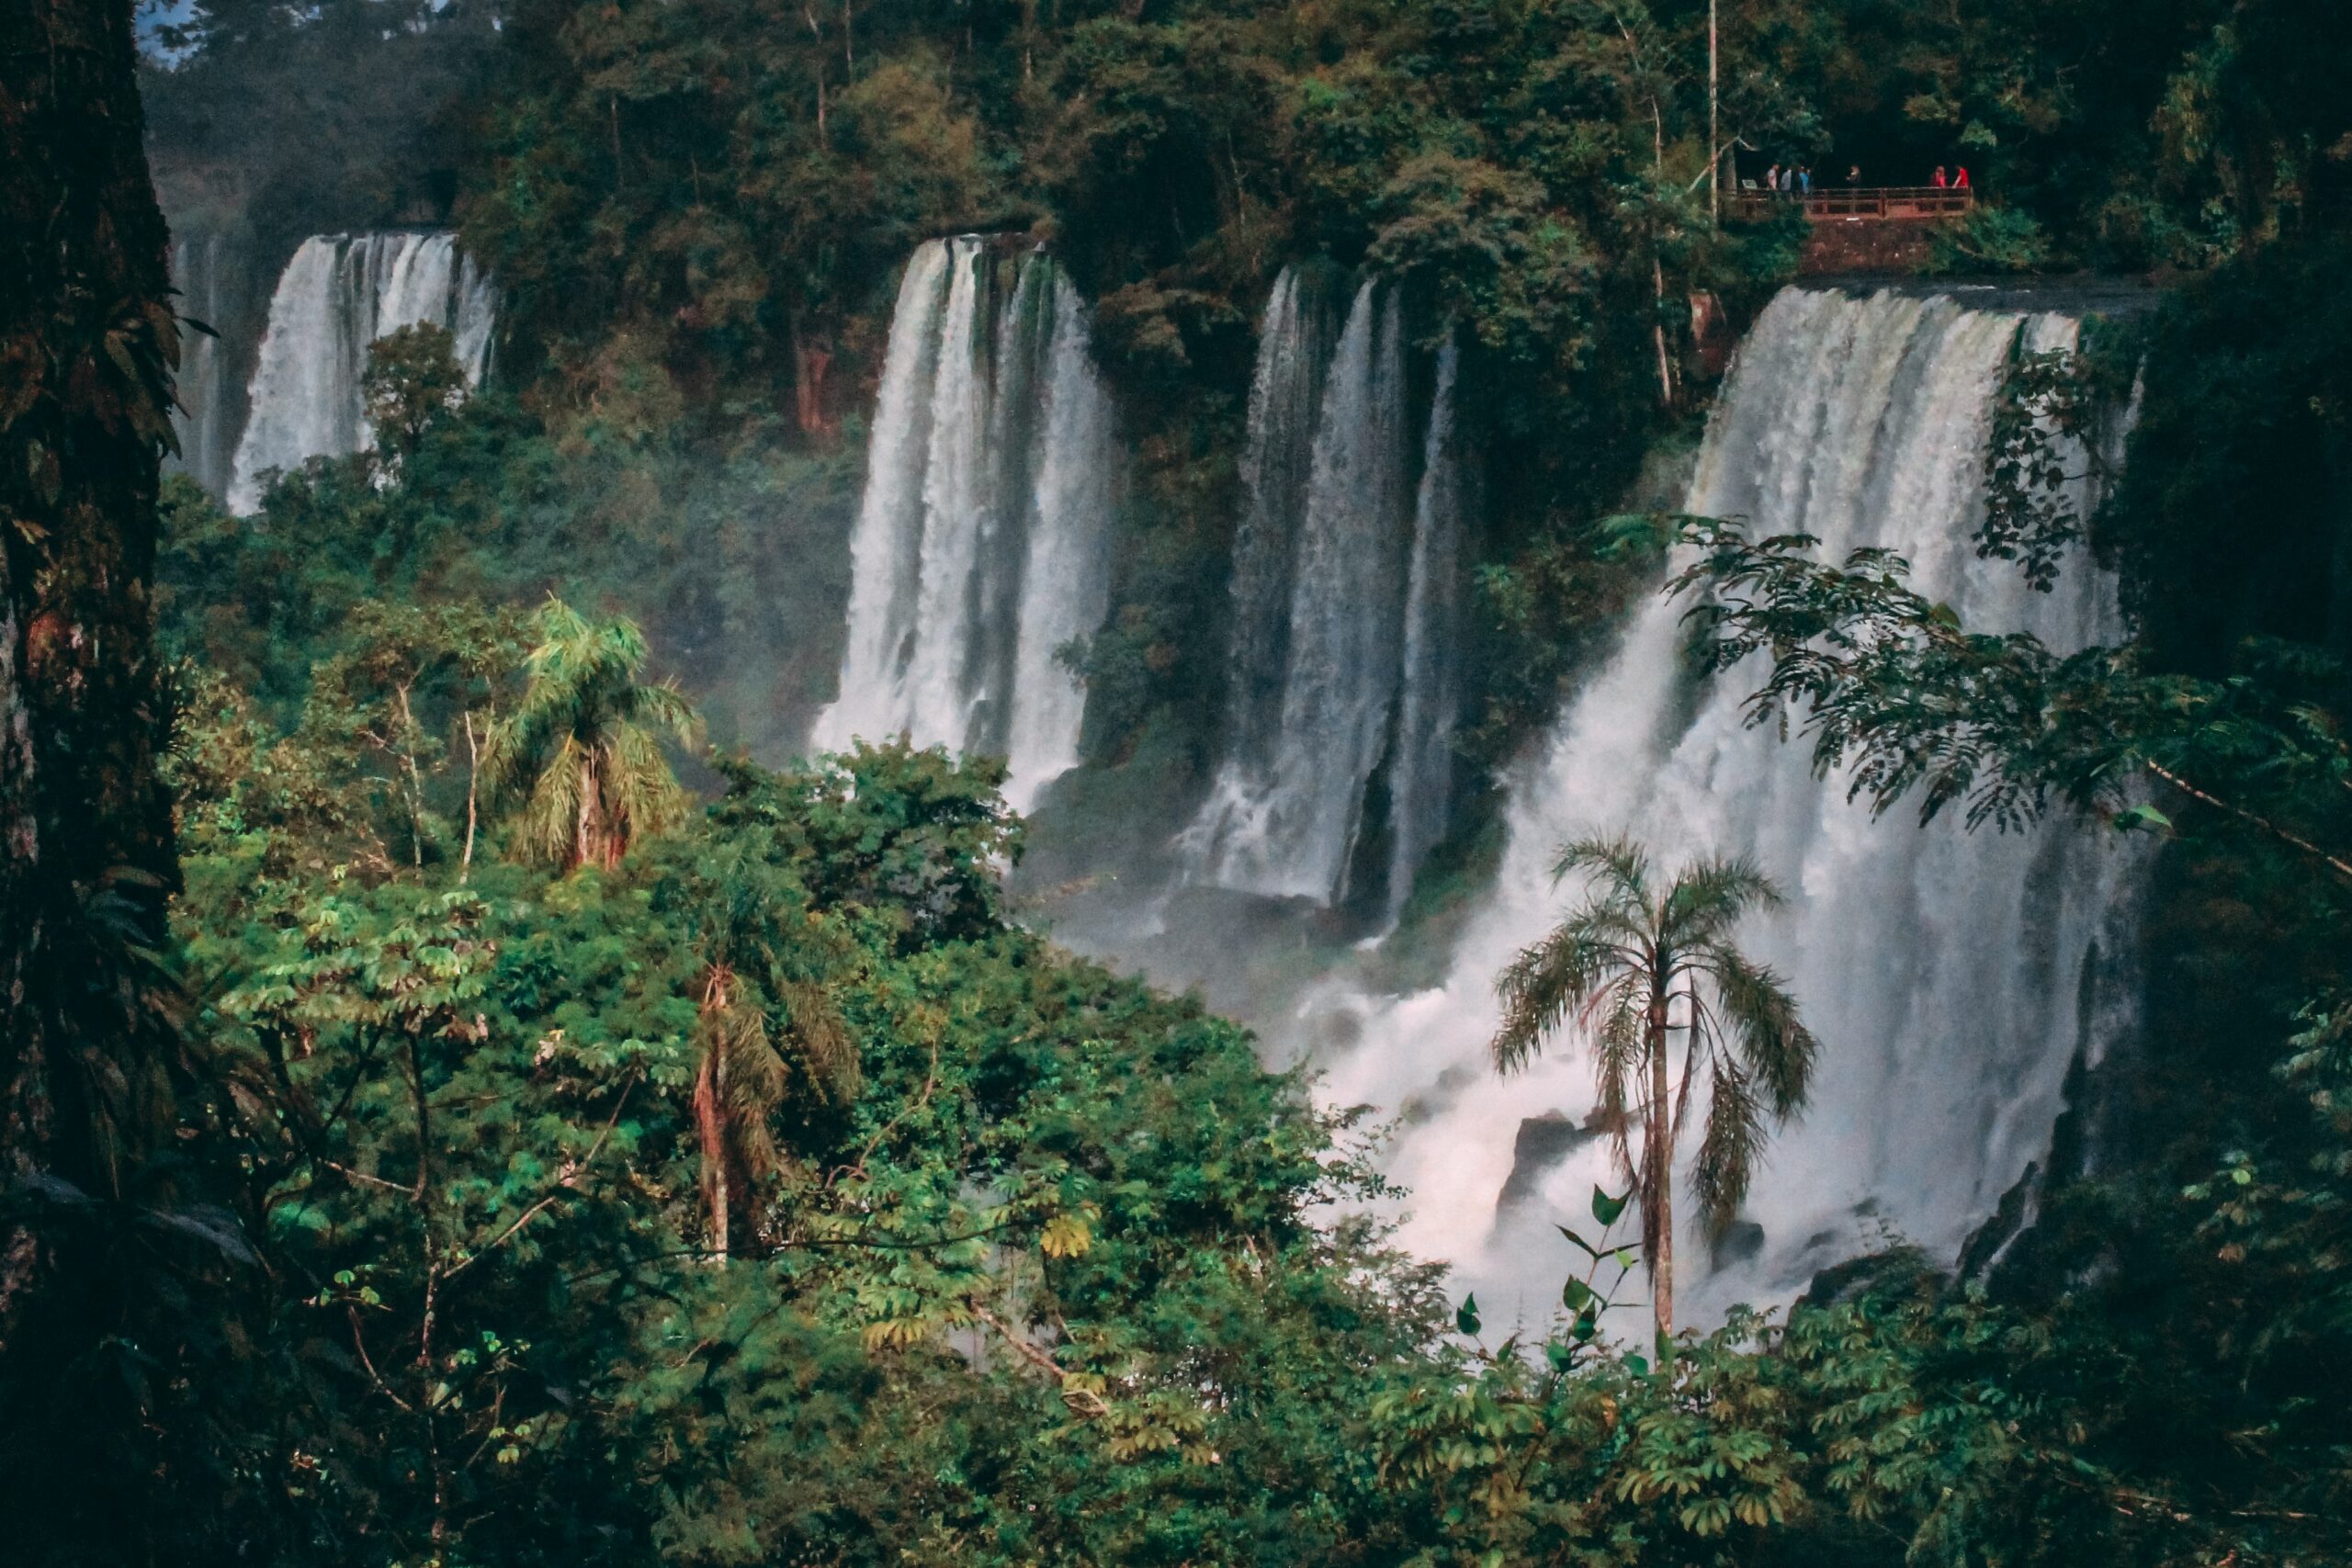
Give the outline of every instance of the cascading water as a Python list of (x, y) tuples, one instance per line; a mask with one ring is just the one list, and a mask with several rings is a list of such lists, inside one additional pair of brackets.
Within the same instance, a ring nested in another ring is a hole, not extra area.
[[(1558, 845), (1579, 836), (1632, 832), (1668, 868), (1703, 852), (1753, 855), (1790, 900), (1742, 933), (1748, 951), (1782, 971), (1824, 1047), (1808, 1112), (1776, 1136), (1745, 1211), (1744, 1245), (1702, 1277), (1689, 1264), (1679, 1294), (1702, 1316), (1738, 1300), (1786, 1300), (1817, 1269), (1892, 1235), (1946, 1260), (2047, 1149), (2070, 1061), (2095, 1061), (2130, 1026), (2137, 855), (2118, 839), (2052, 822), (2030, 834), (1969, 833), (1951, 819), (1918, 827), (1900, 810), (1879, 821), (1811, 773), (1809, 750), (1744, 722), (1745, 668), (1694, 691), (1686, 669), (1680, 603), (1648, 603), (1510, 795), (1507, 855), (1493, 898), (1465, 935), (1443, 987), (1395, 1001), (1327, 1001), (1329, 1012), (1352, 1017), (1353, 1045), (1324, 1063), (1326, 1096), (1400, 1114), (1389, 1173), (1412, 1193), (1402, 1244), (1452, 1261), (1492, 1307), (1544, 1316), (1570, 1262), (1547, 1222), (1578, 1215), (1593, 1182), (1615, 1183), (1600, 1142), (1579, 1129), (1595, 1094), (1581, 1040), (1564, 1034), (1530, 1072), (1502, 1079), (1489, 1066), (1496, 974), (1577, 897), (1548, 875)], [(2120, 629), (2111, 582), (2080, 560), (2050, 595), (2031, 592), (2014, 566), (1974, 557), (1989, 423), (2000, 375), (2021, 330), (2032, 349), (2071, 344), (2074, 321), (1963, 309), (1951, 300), (1788, 290), (1767, 309), (1743, 349), (1709, 428), (1687, 509), (1744, 521), (1753, 535), (1812, 533), (1831, 559), (1862, 545), (1888, 547), (1915, 563), (1917, 585), (1978, 626), (2031, 630), (2059, 648), (2112, 639)], [(1541, 1148), (1552, 1163), (1514, 1169), (1516, 1152)]]
[(495, 295), (489, 278), (458, 252), (449, 233), (397, 232), (312, 237), (299, 248), (277, 282), (250, 391), (251, 412), (234, 458), (228, 491), (229, 509), (242, 514), (258, 508), (267, 473), (297, 467), (311, 457), (359, 452), (372, 441), (363, 409), (363, 381), (370, 344), (401, 327), (428, 321), (451, 331), (455, 355), (470, 383), (478, 386), (485, 371), (495, 317)]
[[(1358, 289), (1321, 386), (1303, 506), (1286, 563), (1288, 595), (1279, 705), (1271, 734), (1260, 730), (1261, 670), (1271, 639), (1254, 630), (1281, 553), (1263, 538), (1285, 513), (1289, 463), (1283, 446), (1303, 402), (1301, 349), (1312, 330), (1286, 274), (1269, 310), (1253, 400), (1250, 504), (1242, 536), (1247, 557), (1236, 564), (1235, 737), (1204, 806), (1179, 844), (1188, 878), (1263, 895), (1332, 903), (1345, 895), (1367, 788), (1386, 748), (1404, 667), (1411, 504), (1402, 311), (1396, 293), (1368, 281)], [(1452, 585), (1430, 577), (1432, 614), (1437, 591)]]
[(986, 441), (990, 385), (989, 336), (981, 328), (982, 249), (978, 241), (958, 241), (950, 273), (933, 389), (922, 491), (923, 530), (917, 557), (916, 634), (903, 680), (907, 730), (920, 741), (938, 741), (958, 750), (972, 749), (974, 707), (989, 694), (967, 680), (978, 627), (979, 545), (988, 526), (984, 513), (996, 499), (989, 486)]
[(1001, 295), (989, 243), (970, 236), (920, 246), (902, 280), (888, 341), (869, 450), (867, 480), (854, 533), (847, 643), (837, 699), (818, 716), (811, 744), (837, 750), (863, 734), (1008, 755), (1007, 801), (1023, 810), (1077, 761), (1085, 693), (1059, 651), (1098, 628), (1108, 608), (1109, 533), (1120, 468), (1112, 400), (1091, 360), (1088, 311), (1052, 258), (1035, 251), (1022, 256)]
[(1241, 474), (1247, 502), (1237, 531), (1232, 567), (1232, 628), (1230, 633), (1227, 766), (1234, 773), (1257, 774), (1271, 767), (1279, 729), (1289, 637), (1294, 555), (1312, 476), (1314, 445), (1335, 328), (1323, 291), (1288, 267), (1277, 278), (1261, 324), (1260, 344), (1249, 409), (1248, 439)]
[(1459, 351), (1450, 339), (1439, 352), (1416, 511), (1406, 599), (1402, 685), (1389, 784), (1390, 861), (1385, 887), (1392, 922), (1404, 905), (1422, 858), (1442, 832), (1451, 800), (1460, 608), (1457, 591), (1464, 510), (1464, 478), (1453, 422)]
[(230, 349), (220, 334), (232, 330), (240, 283), (238, 249), (220, 233), (178, 238), (172, 246), (169, 264), (179, 313), (213, 330), (209, 333), (184, 328), (175, 392), (179, 407), (173, 416), (180, 445), (179, 466), (215, 498), (224, 497), (231, 479), (237, 431), (243, 413), (241, 390), (232, 384)]
[(912, 628), (913, 592), (922, 535), (923, 454), (928, 451), (932, 390), (940, 348), (937, 322), (949, 261), (948, 245), (933, 241), (919, 248), (907, 266), (897, 299), (869, 439), (867, 478), (852, 538), (852, 576), (844, 657), (836, 700), (816, 720), (813, 744), (827, 750), (842, 749), (862, 729), (887, 736), (908, 724), (899, 689)]
[(1109, 587), (1106, 523), (1115, 503), (1116, 440), (1109, 395), (1092, 363), (1085, 309), (1074, 288), (1057, 270), (1047, 301), (1053, 329), (1046, 337), (1043, 423), (1035, 463), (1035, 508), (1021, 579), (1007, 752), (1010, 775), (1007, 799), (1018, 809), (1030, 805), (1038, 787), (1078, 764), (1084, 691), (1059, 657), (1064, 647), (1096, 629), (1108, 609)]

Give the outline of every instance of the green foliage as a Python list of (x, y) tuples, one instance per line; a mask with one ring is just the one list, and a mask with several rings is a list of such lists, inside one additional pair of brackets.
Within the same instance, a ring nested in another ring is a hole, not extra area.
[(2352, 451), (2346, 441), (2352, 400), (2343, 355), (2352, 344), (2352, 312), (2333, 283), (2352, 251), (2352, 239), (2338, 231), (2256, 253), (2230, 264), (2157, 316), (2145, 336), (2148, 396), (2111, 503), (2094, 524), (2093, 537), (2120, 568), (2125, 600), (2158, 667), (2215, 678), (2229, 673), (2245, 637), (2259, 637), (2341, 650), (2352, 635), (2352, 605), (2346, 602), (2339, 503)]
[(537, 640), (525, 660), (525, 687), (513, 710), (491, 729), (483, 758), (484, 781), (493, 802), (515, 806), (522, 844), (529, 852), (567, 869), (593, 863), (613, 870), (639, 835), (663, 830), (684, 813), (685, 798), (660, 750), (659, 736), (664, 731), (690, 745), (697, 728), (692, 708), (673, 686), (640, 684), (637, 678), (648, 654), (641, 631), (627, 618), (594, 625), (552, 597), (535, 616), (530, 634)]
[(2085, 523), (2077, 501), (2086, 482), (2111, 483), (2112, 431), (2130, 403), (2129, 381), (2137, 367), (2128, 347), (2138, 334), (2127, 331), (2103, 333), (2094, 355), (2017, 347), (1996, 403), (1985, 475), (1986, 513), (1976, 536), (1980, 556), (2017, 562), (2030, 585), (2045, 593), (2052, 588), (2067, 553), (2083, 536)]
[(368, 368), (362, 379), (362, 403), (379, 454), (394, 472), (440, 420), (462, 403), (469, 390), (466, 378), (454, 355), (454, 339), (448, 329), (428, 321), (400, 328), (368, 346)]
[(1754, 651), (1770, 654), (1770, 671), (1748, 701), (1752, 723), (1776, 723), (1801, 709), (1817, 772), (1846, 771), (1849, 793), (1882, 813), (1917, 788), (1922, 820), (1959, 804), (1970, 826), (2024, 827), (2057, 799), (2088, 809), (2132, 807), (2131, 793), (2153, 776), (2205, 810), (2212, 831), (2246, 837), (2347, 878), (2342, 782), (2352, 767), (2335, 718), (2309, 699), (2308, 687), (2336, 680), (2336, 661), (2317, 650), (2252, 647), (2245, 673), (2223, 682), (2144, 672), (2137, 647), (2094, 648), (2060, 657), (2030, 635), (1969, 632), (1953, 612), (1907, 587), (1908, 563), (1881, 549), (1859, 549), (1839, 568), (1810, 560), (1804, 536), (1749, 541), (1735, 527), (1708, 522), (1690, 531), (1702, 553), (1676, 581), (1677, 592), (1710, 591), (1691, 610), (1709, 669), (1728, 670)]
[[(1554, 878), (1582, 874), (1591, 882), (1587, 898), (1542, 940), (1521, 951), (1496, 981), (1503, 1015), (1491, 1044), (1497, 1066), (1505, 1073), (1523, 1067), (1549, 1036), (1571, 1022), (1585, 1033), (1599, 1085), (1597, 1117), (1641, 1201), (1658, 1332), (1672, 1331), (1673, 1168), (1695, 1079), (1706, 1077), (1706, 1110), (1690, 1175), (1701, 1212), (1713, 1235), (1734, 1219), (1761, 1157), (1768, 1122), (1781, 1122), (1804, 1106), (1819, 1047), (1777, 975), (1737, 952), (1731, 934), (1745, 914), (1779, 904), (1779, 891), (1750, 863), (1713, 858), (1695, 862), (1656, 886), (1647, 852), (1623, 839), (1581, 840), (1561, 849)], [(1604, 1226), (1613, 1223), (1624, 1203), (1595, 1190), (1592, 1213)], [(1636, 1160), (1630, 1134), (1638, 1120), (1643, 1142)], [(1672, 1037), (1682, 1035), (1679, 1063)]]
[[(1283, 1450), (1283, 1422), (1339, 1423), (1347, 1368), (1408, 1347), (1430, 1311), (1414, 1280), (1361, 1236), (1306, 1225), (1306, 1208), (1363, 1185), (1290, 1082), (1262, 1074), (1239, 1032), (1058, 955), (1001, 923), (993, 863), (1012, 843), (989, 773), (897, 748), (797, 776), (730, 766), (731, 791), (706, 819), (649, 842), (615, 870), (553, 878), (526, 863), (477, 865), (471, 889), (394, 861), (272, 874), (267, 826), (204, 840), (180, 913), (190, 971), (206, 976), (215, 1089), (191, 1131), (241, 1170), (246, 1230), (294, 1290), (266, 1311), (288, 1343), (283, 1427), (249, 1438), (318, 1540), (382, 1539), (477, 1562), (630, 1556), (653, 1540), (684, 1561), (731, 1561), (748, 1528), (763, 1551), (797, 1553), (880, 1539), (920, 1555), (1004, 1532), (1060, 1561), (1124, 1560), (1122, 1542), (1287, 1531), (1280, 1499), (1324, 1483)], [(724, 971), (734, 1021), (755, 1018), (785, 1079), (726, 1102), (739, 1169), (729, 1261), (716, 1270), (697, 1195), (698, 1110), (713, 1042), (713, 978)], [(181, 754), (215, 809), (256, 792), (250, 758), (310, 749), (215, 694)], [(526, 1498), (574, 1497), (552, 1533)], [(1093, 1497), (1084, 1509), (1032, 1517), (1044, 1496)]]
[(1987, 202), (1979, 202), (1959, 222), (1936, 226), (1922, 270), (1934, 274), (2018, 274), (2041, 271), (2050, 260), (2051, 244), (2040, 223), (2027, 212)]
[(711, 718), (713, 737), (775, 758), (828, 694), (840, 660), (841, 607), (848, 581), (847, 534), (859, 471), (850, 454), (779, 454), (764, 423), (719, 454), (685, 446), (629, 422), (619, 388), (594, 411), (553, 427), (491, 389), (434, 424), (387, 486), (366, 458), (319, 461), (282, 480), (253, 520), (231, 519), (177, 476), (167, 485), (167, 536), (159, 570), (159, 630), (166, 647), (220, 668), (277, 715), (298, 708), (308, 692), (311, 665), (333, 652), (343, 623), (373, 603), (530, 603), (552, 592), (582, 606), (622, 611), (647, 626), (665, 658), (660, 673), (689, 683)]

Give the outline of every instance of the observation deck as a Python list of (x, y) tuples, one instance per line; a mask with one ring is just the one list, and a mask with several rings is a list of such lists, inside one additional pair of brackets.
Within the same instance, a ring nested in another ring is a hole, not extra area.
[(1973, 209), (1976, 192), (1973, 187), (1902, 186), (1840, 186), (1816, 189), (1806, 195), (1772, 193), (1753, 187), (1725, 193), (1725, 216), (1736, 220), (1760, 221), (1784, 207), (1800, 207), (1811, 220), (1944, 220), (1964, 216)]

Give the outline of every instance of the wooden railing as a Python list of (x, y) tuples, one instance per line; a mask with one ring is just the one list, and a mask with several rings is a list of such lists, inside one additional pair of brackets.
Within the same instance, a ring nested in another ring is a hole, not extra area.
[(1761, 220), (1786, 205), (1798, 206), (1814, 220), (1840, 219), (1940, 220), (1962, 216), (1973, 209), (1975, 194), (1973, 187), (1819, 187), (1808, 195), (1781, 195), (1758, 189), (1744, 189), (1725, 194), (1725, 214), (1734, 220)]

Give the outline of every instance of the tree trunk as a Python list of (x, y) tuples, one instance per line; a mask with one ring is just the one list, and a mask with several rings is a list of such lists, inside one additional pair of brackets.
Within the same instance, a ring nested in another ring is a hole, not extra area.
[[(53, 1175), (92, 1196), (115, 1197), (157, 1106), (145, 1105), (164, 1059), (136, 949), (161, 944), (162, 900), (175, 869), (167, 806), (154, 768), (159, 718), (150, 595), (157, 532), (156, 499), (178, 341), (164, 275), (167, 237), (144, 161), (129, 0), (12, 0), (0, 16), (0, 1153), (13, 1176)], [(42, 1268), (40, 1244), (19, 1230), (0, 1244), (0, 1351)]]
[(1709, 115), (1708, 142), (1711, 159), (1710, 174), (1710, 220), (1720, 222), (1721, 167), (1723, 152), (1719, 125), (1719, 56), (1717, 0), (1710, 0), (1708, 39)]
[[(1661, 407), (1671, 407), (1675, 400), (1674, 383), (1663, 320), (1665, 287), (1657, 233), (1654, 229), (1651, 238), (1653, 260), (1654, 306), (1653, 334), (1661, 388)], [(1654, 141), (1654, 175), (1658, 191), (1664, 191), (1662, 112), (1657, 97), (1652, 97)]]
[(722, 1085), (718, 1080), (720, 1053), (715, 1043), (707, 1044), (692, 1101), (701, 1155), (701, 1184), (706, 1202), (710, 1252), (723, 1264), (728, 1255), (730, 1223)]
[(1654, 344), (1661, 386), (1661, 406), (1671, 407), (1675, 400), (1675, 389), (1668, 343), (1663, 320), (1664, 302), (1666, 296), (1662, 267), (1654, 249), (1653, 261), (1654, 303)]
[(804, 328), (796, 325), (791, 338), (794, 361), (796, 423), (802, 435), (815, 437), (830, 434), (831, 428), (824, 412), (824, 387), (833, 353), (829, 344)]
[(575, 827), (575, 840), (571, 869), (590, 863), (603, 863), (600, 847), (601, 815), (597, 774), (594, 767), (593, 751), (583, 750), (579, 764), (579, 800)]
[[(139, 1208), (171, 1201), (142, 1175), (145, 1155), (170, 1141), (174, 1038), (159, 1010), (164, 978), (147, 955), (164, 946), (163, 906), (175, 874), (167, 802), (154, 768), (162, 714), (151, 631), (158, 485), (179, 341), (166, 285), (167, 236), (144, 160), (130, 0), (8, 0), (0, 6), (0, 1185), (10, 1189), (10, 1219), (0, 1223), (0, 1517), (11, 1520), (10, 1555), (43, 1556), (39, 1537), (78, 1543), (75, 1561), (150, 1561), (148, 1540), (172, 1512), (157, 1409), (175, 1397), (183, 1341), (157, 1298), (155, 1227), (130, 1233)], [(135, 1346), (146, 1387), (130, 1387), (126, 1357), (107, 1346)], [(179, 1297), (184, 1314), (216, 1311)]]
[(813, 40), (812, 60), (814, 72), (816, 124), (820, 144), (830, 146), (828, 121), (828, 95), (824, 63), (822, 26), (814, 0), (804, 7), (804, 17)]
[(463, 716), (469, 755), (469, 768), (466, 803), (467, 823), (458, 881), (460, 887), (468, 883), (478, 829), (481, 768), (481, 745), (472, 711), (469, 707)]
[(1668, 1050), (1668, 997), (1663, 986), (1653, 986), (1645, 1028), (1651, 1078), (1650, 1102), (1645, 1127), (1645, 1201), (1648, 1261), (1652, 1282), (1655, 1323), (1659, 1335), (1670, 1337), (1673, 1331), (1673, 1271), (1674, 1240), (1671, 1190), (1674, 1151)]

